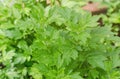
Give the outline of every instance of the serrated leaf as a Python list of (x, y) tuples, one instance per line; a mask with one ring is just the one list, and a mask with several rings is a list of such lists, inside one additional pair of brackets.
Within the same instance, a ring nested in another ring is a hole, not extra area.
[(88, 62), (94, 67), (99, 67), (103, 69), (105, 69), (104, 62), (106, 59), (107, 58), (101, 55), (96, 56), (98, 55), (89, 57)]

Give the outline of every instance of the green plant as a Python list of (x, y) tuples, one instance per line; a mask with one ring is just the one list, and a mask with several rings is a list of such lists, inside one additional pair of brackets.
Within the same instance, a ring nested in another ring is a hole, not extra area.
[(16, 1), (12, 6), (0, 4), (0, 22), (1, 20), (0, 27), (0, 78), (3, 79), (119, 79), (120, 77), (120, 72), (119, 68), (120, 64), (119, 49), (120, 51), (120, 38), (114, 35), (115, 34), (111, 31), (112, 29), (111, 25), (107, 25), (107, 24), (103, 27), (99, 27), (98, 23), (97, 22), (99, 18), (98, 16), (92, 16), (91, 14), (87, 13), (83, 13), (76, 11), (72, 8), (64, 7), (62, 5), (60, 6), (55, 5), (49, 6), (41, 2), (36, 2), (35, 0), (31, 0), (27, 1), (23, 0), (25, 1)]

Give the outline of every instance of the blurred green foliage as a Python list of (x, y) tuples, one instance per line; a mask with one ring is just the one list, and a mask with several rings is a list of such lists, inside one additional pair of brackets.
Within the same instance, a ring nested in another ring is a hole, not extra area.
[[(85, 12), (80, 8), (85, 5), (88, 0), (59, 0), (61, 4), (58, 4), (56, 0), (51, 0), (52, 4), (46, 4), (46, 0), (0, 0), (0, 79), (120, 79), (120, 38), (116, 34), (119, 30), (120, 19), (119, 15), (120, 1), (118, 0), (93, 0), (97, 2), (99, 1), (104, 4), (108, 7), (108, 11), (106, 15), (98, 15), (92, 16), (92, 14)], [(97, 21), (102, 17), (104, 25), (101, 27)]]

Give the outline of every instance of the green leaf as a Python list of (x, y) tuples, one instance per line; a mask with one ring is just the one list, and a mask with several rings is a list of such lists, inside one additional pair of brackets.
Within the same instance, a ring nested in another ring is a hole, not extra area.
[(28, 48), (28, 46), (26, 42), (27, 41), (21, 40), (18, 44), (17, 46), (21, 49), (27, 50)]
[(93, 68), (98, 67), (104, 69), (105, 69), (104, 62), (106, 59), (106, 57), (101, 55), (95, 55), (97, 56), (92, 56), (88, 58), (88, 62), (92, 65)]
[(15, 30), (6, 30), (5, 33), (8, 38), (15, 39), (20, 39), (22, 36), (21, 32), (17, 29)]
[(34, 79), (43, 79), (42, 76), (41, 72), (35, 67), (32, 67), (30, 71), (30, 75), (32, 75)]
[(71, 75), (71, 79), (84, 79), (78, 74), (80, 73), (75, 72), (75, 73)]
[(4, 52), (3, 53), (3, 61), (11, 60), (16, 54), (15, 54), (14, 50), (10, 50), (12, 51)]
[(21, 18), (21, 14), (19, 10), (15, 8), (13, 8), (13, 15), (16, 19), (20, 19)]

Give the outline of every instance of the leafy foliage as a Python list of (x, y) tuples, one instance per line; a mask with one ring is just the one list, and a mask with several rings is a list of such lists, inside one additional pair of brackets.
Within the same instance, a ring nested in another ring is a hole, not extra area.
[(97, 16), (93, 16), (89, 13), (88, 13), (74, 9), (74, 7), (68, 7), (68, 5), (63, 4), (64, 2), (59, 6), (54, 3), (53, 5), (49, 5), (45, 4), (45, 1), (30, 0), (28, 1), (24, 0), (20, 0), (13, 2), (9, 1), (1, 2), (0, 7), (0, 78), (3, 79), (120, 79), (120, 68), (119, 70), (120, 63), (120, 39), (117, 35), (116, 37), (114, 32), (112, 32), (112, 27), (108, 22), (102, 27), (99, 26), (97, 21), (101, 17)]

